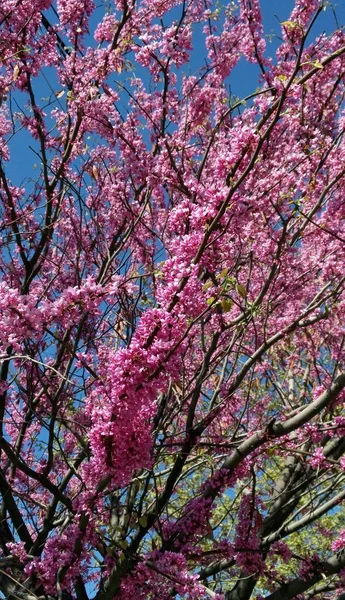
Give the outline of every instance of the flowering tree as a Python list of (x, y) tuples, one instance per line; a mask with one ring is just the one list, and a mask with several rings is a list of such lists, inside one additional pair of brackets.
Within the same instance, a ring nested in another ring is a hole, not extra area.
[[(296, 0), (289, 20), (281, 22), (275, 50), (266, 45), (259, 0), (239, 0), (218, 8), (206, 0), (121, 0), (97, 7), (92, 0), (2, 0), (0, 4), (0, 200), (1, 204), (0, 297), (0, 590), (3, 598), (32, 600), (193, 599), (238, 600), (341, 599), (345, 588), (344, 482), (345, 478), (345, 336), (344, 321), (345, 295), (345, 34), (340, 28), (318, 37), (313, 33), (326, 14), (320, 0)], [(254, 63), (258, 71), (252, 94), (243, 100), (230, 93), (231, 73), (239, 61)], [(196, 65), (192, 42), (202, 49), (204, 63)], [(12, 165), (22, 155), (19, 173)]]

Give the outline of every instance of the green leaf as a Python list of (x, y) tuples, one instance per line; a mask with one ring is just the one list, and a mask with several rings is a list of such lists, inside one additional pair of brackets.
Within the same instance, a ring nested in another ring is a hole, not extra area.
[(205, 291), (210, 288), (213, 284), (214, 283), (210, 280), (208, 281), (203, 285), (202, 290)]
[(236, 289), (239, 295), (244, 299), (246, 299), (247, 295), (247, 292), (245, 287), (241, 284), (237, 284)]
[(147, 525), (147, 516), (145, 515), (143, 516), (142, 516), (138, 519), (138, 523), (139, 523), (141, 527), (145, 528)]
[(223, 312), (227, 313), (228, 312), (232, 309), (233, 305), (233, 301), (229, 298), (224, 298), (221, 302), (221, 304)]
[(296, 27), (300, 27), (298, 23), (294, 21), (287, 20), (287, 21), (280, 22), (282, 26), (289, 30), (295, 29)]

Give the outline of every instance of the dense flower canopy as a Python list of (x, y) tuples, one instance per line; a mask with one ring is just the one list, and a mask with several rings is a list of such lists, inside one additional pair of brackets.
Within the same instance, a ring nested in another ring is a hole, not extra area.
[[(260, 0), (238, 0), (220, 4), (207, 0), (121, 0), (98, 4), (92, 0), (1, 0), (0, 5), (0, 468), (0, 591), (8, 600), (169, 600), (239, 600), (338, 599), (345, 590), (345, 490), (345, 273), (345, 33), (341, 27), (317, 34), (331, 8), (319, 0), (294, 0), (289, 18), (279, 23), (273, 41), (268, 41)], [(234, 96), (231, 86), (239, 67), (248, 63), (255, 71), (251, 93), (244, 98)]]

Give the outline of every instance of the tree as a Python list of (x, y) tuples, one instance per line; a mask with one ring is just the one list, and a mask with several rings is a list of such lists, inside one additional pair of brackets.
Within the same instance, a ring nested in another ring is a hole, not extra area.
[[(220, 6), (202, 0), (124, 0), (96, 6), (92, 0), (2, 0), (0, 7), (1, 38), (0, 179), (1, 188), (0, 375), (0, 589), (4, 599), (47, 600), (164, 600), (169, 598), (229, 600), (342, 599), (345, 592), (344, 470), (345, 466), (345, 327), (345, 139), (345, 32), (335, 24), (332, 33), (316, 34), (333, 20), (331, 8), (316, 0), (297, 0), (272, 45), (267, 43), (258, 0), (240, 0)], [(251, 95), (236, 99), (230, 87), (238, 64), (253, 63), (258, 74)], [(20, 156), (20, 171), (13, 167)]]

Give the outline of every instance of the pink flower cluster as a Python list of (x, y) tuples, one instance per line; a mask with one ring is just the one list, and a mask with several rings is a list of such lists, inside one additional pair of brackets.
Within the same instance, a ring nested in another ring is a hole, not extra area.
[(338, 537), (337, 535), (337, 539), (332, 542), (332, 550), (335, 552), (341, 552), (345, 547), (345, 529), (344, 529), (340, 531)]
[(238, 515), (238, 520), (234, 542), (234, 550), (236, 553), (236, 564), (242, 568), (244, 574), (249, 575), (262, 570), (263, 565), (262, 556), (260, 552), (260, 540), (258, 536), (258, 531), (260, 523), (260, 514), (256, 506), (255, 500), (250, 494), (246, 494), (242, 497)]
[[(123, 582), (121, 586), (121, 600), (130, 600), (134, 597), (141, 600), (145, 600), (148, 596), (154, 600), (170, 600), (172, 587), (180, 597), (185, 597), (191, 600), (205, 600), (209, 597), (202, 585), (199, 584), (197, 575), (189, 572), (187, 563), (184, 555), (174, 552), (165, 552), (164, 554), (154, 553), (152, 556), (148, 555), (144, 563), (138, 565), (134, 573), (127, 577)], [(215, 594), (216, 600), (224, 600), (224, 596), (220, 594)]]

